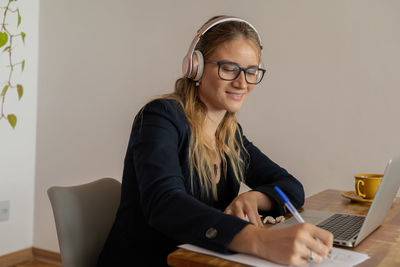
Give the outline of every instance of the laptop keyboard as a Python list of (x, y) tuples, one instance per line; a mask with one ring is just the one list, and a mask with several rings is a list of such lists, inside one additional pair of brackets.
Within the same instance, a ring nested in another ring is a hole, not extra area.
[(365, 216), (350, 215), (346, 214), (334, 214), (319, 224), (316, 225), (330, 232), (334, 235), (334, 239), (339, 240), (347, 240), (351, 239), (354, 235), (358, 233), (365, 219)]

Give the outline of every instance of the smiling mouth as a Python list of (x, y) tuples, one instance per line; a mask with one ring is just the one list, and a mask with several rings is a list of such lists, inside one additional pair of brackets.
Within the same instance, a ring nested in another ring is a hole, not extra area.
[(245, 93), (240, 93), (226, 92), (229, 98), (230, 99), (234, 101), (242, 101), (244, 99)]
[(226, 92), (226, 93), (237, 97), (241, 97), (245, 94), (243, 93), (239, 93)]

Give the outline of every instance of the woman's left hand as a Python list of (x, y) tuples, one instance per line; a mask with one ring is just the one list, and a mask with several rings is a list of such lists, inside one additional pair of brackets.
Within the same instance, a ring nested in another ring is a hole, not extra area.
[(263, 227), (263, 224), (259, 215), (258, 210), (267, 210), (271, 209), (272, 204), (270, 200), (267, 196), (260, 192), (256, 191), (249, 191), (238, 196), (231, 202), (225, 210), (224, 213), (236, 216), (244, 220), (248, 220), (256, 226)]

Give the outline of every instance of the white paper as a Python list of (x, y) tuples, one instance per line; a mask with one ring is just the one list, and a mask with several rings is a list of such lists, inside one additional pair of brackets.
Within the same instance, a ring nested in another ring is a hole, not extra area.
[[(219, 253), (199, 247), (189, 244), (185, 244), (178, 246), (188, 250), (197, 252), (203, 254), (209, 255), (244, 264), (256, 267), (275, 267), (286, 266), (267, 261), (255, 256), (240, 253), (234, 254), (223, 254)], [(332, 258), (330, 259), (326, 259), (320, 264), (311, 263), (307, 266), (312, 266), (331, 267), (335, 266), (342, 267), (353, 266), (358, 264), (370, 258), (367, 254), (336, 248), (334, 247), (331, 252)]]

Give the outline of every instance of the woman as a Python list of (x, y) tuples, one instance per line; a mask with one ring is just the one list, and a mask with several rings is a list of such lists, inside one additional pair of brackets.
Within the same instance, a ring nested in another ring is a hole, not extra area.
[[(259, 214), (278, 216), (284, 214), (283, 203), (273, 189), (276, 184), (287, 194), (297, 208), (304, 204), (304, 193), (302, 185), (291, 175), (272, 161), (246, 139), (234, 115), (241, 107), (246, 97), (263, 78), (264, 70), (260, 67), (262, 44), (257, 32), (251, 24), (239, 18), (220, 16), (211, 19), (200, 29), (183, 63), (184, 77), (177, 80), (174, 93), (162, 97), (148, 103), (135, 118), (125, 160), (123, 177), (121, 202), (113, 227), (100, 257), (98, 266), (121, 266), (130, 262), (140, 262), (139, 266), (165, 266), (168, 256), (179, 244), (189, 243), (223, 253), (242, 252), (251, 254), (283, 264), (303, 265), (308, 263), (311, 255), (317, 263), (325, 258), (332, 245), (332, 234), (307, 223), (297, 225), (281, 230), (264, 229)], [(244, 182), (254, 190), (238, 195), (240, 182)]]

